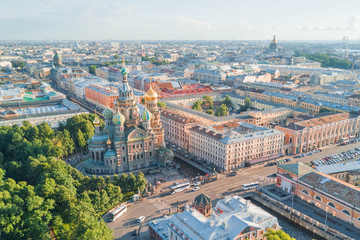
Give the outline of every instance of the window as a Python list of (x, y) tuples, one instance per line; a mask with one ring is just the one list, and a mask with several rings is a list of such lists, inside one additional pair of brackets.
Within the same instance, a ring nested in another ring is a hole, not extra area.
[(350, 212), (347, 210), (345, 209), (341, 211), (343, 212), (343, 213), (347, 215), (351, 216)]
[(321, 201), (322, 201), (321, 196), (320, 198), (317, 194), (315, 197), (316, 200)]
[(335, 208), (337, 207), (333, 204), (335, 203), (329, 202), (328, 205), (333, 208)]
[(304, 189), (305, 190), (302, 190), (303, 193), (307, 195), (309, 195), (308, 191)]

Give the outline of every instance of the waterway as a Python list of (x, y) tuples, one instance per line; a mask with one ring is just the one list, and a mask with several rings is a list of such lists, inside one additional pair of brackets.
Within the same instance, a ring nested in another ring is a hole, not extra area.
[(295, 224), (276, 212), (264, 206), (250, 198), (248, 199), (254, 204), (271, 214), (276, 217), (277, 217), (279, 224), (282, 228), (282, 230), (297, 240), (310, 240), (314, 239), (319, 240), (325, 240), (325, 239), (319, 236), (296, 224)]
[(206, 174), (206, 173), (181, 160), (181, 159), (174, 157), (175, 162), (180, 164), (180, 172), (185, 176), (190, 178), (195, 177), (200, 175), (202, 176)]
[[(252, 201), (251, 202), (260, 207), (274, 216), (277, 217), (278, 221), (284, 232), (288, 233), (291, 237), (296, 239), (297, 240), (310, 240), (314, 239), (319, 240), (326, 240), (322, 238), (305, 229), (300, 226), (295, 224), (279, 214), (278, 213), (267, 208), (255, 201), (251, 199), (248, 199)], [(205, 173), (204, 172), (181, 160), (177, 158), (174, 158), (175, 162), (180, 164), (180, 171), (184, 176), (191, 177), (195, 177), (199, 175), (204, 175)]]

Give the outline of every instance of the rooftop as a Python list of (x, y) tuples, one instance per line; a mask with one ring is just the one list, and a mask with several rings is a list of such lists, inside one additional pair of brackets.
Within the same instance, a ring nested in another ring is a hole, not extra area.
[(314, 171), (312, 168), (300, 162), (299, 163), (287, 164), (283, 164), (278, 166), (278, 168), (280, 168), (286, 171), (296, 175), (298, 176), (302, 176), (306, 174)]
[(348, 162), (333, 164), (329, 165), (325, 165), (317, 166), (317, 170), (324, 173), (329, 174), (344, 172), (345, 172), (353, 170), (359, 170), (360, 168), (360, 162), (359, 160), (357, 161)]
[(303, 176), (299, 179), (300, 181), (315, 187), (315, 188), (328, 194), (334, 197), (344, 201), (349, 204), (358, 208), (360, 208), (360, 189), (352, 185), (330, 176), (324, 173), (318, 172), (312, 172)]

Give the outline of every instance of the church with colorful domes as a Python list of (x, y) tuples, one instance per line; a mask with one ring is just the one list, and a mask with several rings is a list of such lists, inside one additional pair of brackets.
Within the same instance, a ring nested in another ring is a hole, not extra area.
[(105, 125), (101, 130), (99, 118), (96, 116), (93, 123), (95, 128), (95, 133), (88, 142), (89, 158), (86, 163), (85, 169), (88, 173), (95, 174), (112, 174), (133, 171), (155, 166), (164, 166), (172, 161), (173, 157), (172, 151), (166, 148), (164, 141), (164, 131), (160, 119), (160, 111), (157, 105), (157, 94), (151, 87), (145, 95), (145, 106), (141, 105), (134, 100), (133, 91), (129, 85), (127, 79), (128, 71), (124, 65), (120, 72), (124, 76), (119, 88), (119, 96), (114, 105), (114, 109), (107, 108), (102, 112), (105, 120)]

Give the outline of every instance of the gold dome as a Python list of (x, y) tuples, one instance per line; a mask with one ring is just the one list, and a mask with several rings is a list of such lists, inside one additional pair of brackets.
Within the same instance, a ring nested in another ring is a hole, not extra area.
[(99, 126), (100, 125), (100, 121), (98, 117), (97, 116), (96, 114), (93, 122), (94, 126)]
[(150, 87), (148, 91), (146, 92), (145, 97), (146, 100), (155, 100), (153, 99), (157, 98), (157, 94), (152, 88), (150, 84)]
[(111, 141), (109, 137), (106, 143), (108, 145), (112, 144), (111, 143)]

